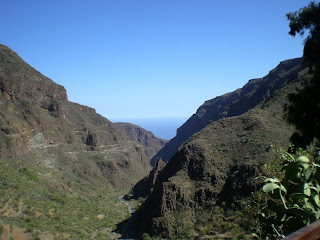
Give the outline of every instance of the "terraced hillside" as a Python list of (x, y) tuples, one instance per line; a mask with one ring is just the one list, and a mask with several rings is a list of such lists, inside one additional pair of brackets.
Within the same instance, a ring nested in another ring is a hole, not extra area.
[(126, 134), (115, 128), (111, 122), (97, 113), (94, 109), (74, 103), (68, 101), (65, 89), (40, 73), (26, 63), (14, 52), (0, 44), (0, 187), (0, 239), (6, 239), (12, 237), (16, 240), (23, 239), (14, 236), (19, 229), (27, 230), (26, 236), (40, 237), (42, 239), (72, 239), (107, 239), (116, 237), (112, 232), (118, 223), (125, 219), (127, 212), (125, 205), (120, 203), (118, 197), (133, 186), (136, 182), (145, 176), (150, 169), (149, 160), (145, 154), (144, 147), (129, 139)]

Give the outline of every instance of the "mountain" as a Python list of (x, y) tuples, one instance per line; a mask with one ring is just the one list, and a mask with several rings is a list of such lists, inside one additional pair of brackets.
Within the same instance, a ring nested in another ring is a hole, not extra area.
[(234, 116), (238, 116), (253, 108), (262, 101), (269, 98), (274, 92), (288, 82), (293, 81), (297, 76), (297, 66), (303, 62), (301, 58), (300, 58), (283, 61), (265, 77), (251, 80), (241, 88), (236, 90), (233, 92), (222, 95), (207, 101), (201, 106), (198, 108), (197, 112), (190, 117), (177, 131), (176, 136), (162, 149), (152, 158), (151, 163), (152, 165), (156, 159), (160, 157), (167, 163), (176, 151), (177, 151), (181, 144), (188, 140), (192, 135), (198, 132), (214, 121), (225, 118)]
[(154, 164), (153, 168), (150, 172), (149, 175), (145, 177), (136, 184), (130, 191), (130, 192), (125, 195), (125, 198), (129, 200), (132, 199), (139, 200), (139, 197), (143, 199), (147, 197), (150, 192), (153, 188), (156, 181), (157, 177), (160, 172), (166, 165), (166, 163), (160, 158), (158, 158)]
[(146, 155), (150, 160), (168, 141), (169, 140), (162, 139), (155, 137), (153, 133), (136, 125), (130, 123), (120, 122), (116, 122), (112, 124), (115, 126), (113, 127), (115, 127), (126, 133), (126, 134), (130, 140), (135, 141), (139, 144), (144, 147)]
[[(189, 136), (194, 132), (199, 131), (184, 142), (163, 169), (159, 172), (147, 195), (147, 199), (136, 214), (136, 227), (141, 234), (145, 232), (171, 239), (181, 238), (198, 239), (218, 239), (244, 238), (248, 230), (246, 223), (248, 217), (245, 213), (245, 202), (256, 189), (255, 178), (261, 171), (261, 167), (266, 163), (270, 162), (274, 157), (271, 144), (276, 148), (283, 147), (288, 147), (290, 138), (295, 129), (283, 119), (283, 106), (287, 101), (286, 96), (302, 86), (311, 79), (307, 69), (302, 63), (302, 59), (293, 59), (282, 62), (264, 78), (249, 81), (243, 88), (208, 101), (180, 128), (176, 138), (155, 156), (165, 155), (167, 160), (170, 154), (168, 149)], [(140, 181), (136, 186), (141, 185)]]
[[(14, 52), (4, 45), (0, 45), (0, 202), (0, 239), (5, 239), (20, 231), (26, 231), (29, 237), (45, 236), (40, 239), (49, 239), (53, 236), (59, 239), (87, 239), (91, 238), (104, 239), (113, 238), (115, 225), (125, 219), (127, 212), (126, 206), (119, 203), (118, 197), (123, 194), (147, 174), (150, 169), (149, 160), (146, 155), (144, 147), (132, 140), (123, 132), (118, 129), (107, 119), (100, 115), (92, 108), (68, 101), (66, 90), (62, 87), (43, 75), (26, 63)], [(14, 229), (8, 232), (8, 226)]]

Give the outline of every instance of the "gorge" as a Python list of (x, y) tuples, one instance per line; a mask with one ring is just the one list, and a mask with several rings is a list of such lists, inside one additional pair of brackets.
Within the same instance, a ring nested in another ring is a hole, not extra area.
[[(263, 165), (274, 158), (270, 146), (287, 148), (294, 129), (283, 119), (283, 107), (286, 103), (288, 94), (294, 92), (310, 80), (310, 75), (301, 58), (283, 61), (265, 77), (251, 80), (242, 88), (207, 101), (177, 130), (177, 135), (169, 141), (157, 138), (150, 132), (130, 123), (113, 123), (100, 115), (92, 108), (68, 101), (66, 90), (27, 64), (13, 51), (4, 45), (0, 46), (0, 239), (7, 239), (78, 239), (115, 239), (121, 237), (121, 231), (115, 232), (117, 225), (130, 217), (126, 207), (118, 198), (126, 194), (126, 199), (145, 200), (135, 214), (135, 227), (140, 237), (144, 233), (171, 239), (202, 239), (206, 237), (229, 238), (245, 236), (248, 232), (243, 223), (244, 202), (255, 189), (254, 177), (258, 175)], [(24, 236), (19, 238), (19, 232)]]

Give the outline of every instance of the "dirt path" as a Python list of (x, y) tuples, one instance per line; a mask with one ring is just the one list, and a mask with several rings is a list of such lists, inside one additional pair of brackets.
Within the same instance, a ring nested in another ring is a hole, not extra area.
[(122, 195), (121, 197), (118, 198), (128, 206), (128, 210), (131, 215), (127, 222), (124, 226), (123, 230), (125, 231), (127, 238), (125, 239), (138, 240), (138, 238), (136, 236), (136, 234), (133, 225), (134, 220), (135, 216), (135, 209), (132, 203), (131, 202), (124, 199)]

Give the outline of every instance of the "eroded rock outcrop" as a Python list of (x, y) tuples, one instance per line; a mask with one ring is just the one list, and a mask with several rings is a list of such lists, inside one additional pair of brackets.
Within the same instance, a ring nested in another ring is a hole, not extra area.
[(147, 156), (151, 161), (151, 158), (169, 141), (167, 140), (158, 138), (151, 132), (136, 125), (130, 123), (120, 122), (116, 122), (112, 124), (117, 128), (126, 133), (130, 140), (135, 141), (139, 144), (144, 147)]
[(207, 101), (178, 129), (175, 137), (162, 149), (155, 155), (151, 161), (152, 164), (159, 156), (167, 163), (181, 145), (194, 134), (198, 132), (214, 121), (228, 117), (237, 116), (242, 114), (253, 108), (263, 101), (271, 97), (274, 92), (289, 82), (293, 81), (298, 77), (300, 65), (303, 62), (301, 58), (287, 60), (282, 62), (265, 77), (251, 80), (241, 88), (236, 90), (233, 92), (222, 95)]
[[(128, 138), (126, 134), (114, 127), (110, 121), (100, 115), (92, 108), (68, 101), (66, 90), (28, 65), (14, 51), (0, 44), (0, 158), (23, 158), (29, 155), (33, 163), (41, 163), (56, 168), (64, 169), (71, 174), (75, 172), (100, 184), (127, 188), (146, 175), (149, 168), (149, 161), (141, 146)], [(88, 158), (93, 160), (88, 162)]]
[[(231, 238), (236, 236), (231, 230), (239, 227), (246, 217), (241, 220), (241, 214), (236, 218), (234, 212), (228, 217), (223, 215), (223, 208), (228, 208), (232, 210), (231, 203), (238, 207), (239, 212), (243, 212), (244, 206), (240, 204), (241, 200), (247, 199), (255, 188), (254, 178), (260, 171), (262, 166), (273, 159), (274, 155), (270, 148), (271, 144), (277, 147), (288, 147), (290, 137), (294, 131), (293, 127), (287, 124), (283, 117), (283, 106), (287, 101), (286, 96), (310, 80), (308, 69), (302, 66), (300, 58), (283, 62), (265, 78), (257, 80), (251, 80), (244, 88), (209, 101), (197, 111), (177, 133), (186, 128), (192, 129), (193, 125), (198, 130), (204, 127), (201, 131), (195, 134), (183, 143), (164, 168), (159, 172), (155, 182), (148, 194), (145, 202), (136, 214), (137, 226), (141, 233), (146, 232), (169, 238), (200, 238), (205, 235), (220, 238)], [(212, 227), (217, 225), (217, 218), (224, 222), (229, 222), (233, 228)], [(264, 95), (267, 91), (270, 94)]]
[(150, 171), (149, 175), (138, 182), (131, 190), (126, 196), (126, 199), (134, 199), (145, 198), (151, 191), (155, 184), (157, 177), (161, 170), (165, 167), (166, 163), (160, 158), (158, 158), (154, 164), (152, 171)]

